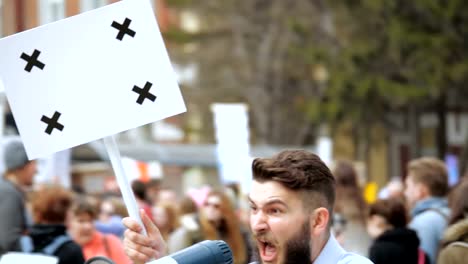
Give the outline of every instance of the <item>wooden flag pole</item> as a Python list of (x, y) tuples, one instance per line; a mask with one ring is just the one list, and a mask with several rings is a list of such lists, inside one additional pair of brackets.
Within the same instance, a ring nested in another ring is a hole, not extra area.
[(138, 206), (129, 182), (126, 176), (121, 159), (120, 153), (117, 146), (115, 139), (113, 135), (103, 138), (103, 141), (114, 171), (122, 196), (130, 217), (134, 219), (139, 223), (142, 228), (142, 232), (144, 235), (148, 235), (140, 217)]

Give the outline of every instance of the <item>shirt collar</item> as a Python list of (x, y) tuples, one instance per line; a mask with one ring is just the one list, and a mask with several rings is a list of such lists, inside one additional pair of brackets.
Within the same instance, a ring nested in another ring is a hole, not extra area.
[(325, 264), (338, 263), (342, 255), (346, 253), (345, 251), (339, 244), (336, 240), (334, 236), (331, 234), (326, 244), (318, 256), (313, 263), (314, 264)]

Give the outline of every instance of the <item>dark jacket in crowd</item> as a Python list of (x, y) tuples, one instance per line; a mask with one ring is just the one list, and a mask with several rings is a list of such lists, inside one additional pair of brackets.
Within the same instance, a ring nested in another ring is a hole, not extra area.
[(24, 193), (20, 190), (11, 182), (4, 179), (0, 179), (0, 214), (1, 218), (0, 223), (0, 256), (10, 251), (20, 251), (20, 246), (19, 241), (21, 236), (25, 231), (27, 227), (26, 220), (25, 200)]
[[(32, 239), (34, 247), (34, 252), (40, 252), (47, 246), (52, 243), (55, 238), (62, 235), (66, 235), (66, 227), (63, 225), (42, 225), (38, 224), (33, 226), (30, 231), (29, 235)], [(53, 255), (59, 258), (58, 264), (83, 264), (85, 261), (82, 251), (81, 247), (77, 243), (73, 241), (68, 241), (58, 248)]]
[(459, 264), (468, 262), (468, 219), (464, 219), (452, 225), (446, 230), (442, 243), (444, 246), (441, 250), (439, 254), (438, 260), (437, 264)]
[(387, 231), (375, 239), (370, 248), (369, 255), (370, 260), (374, 262), (374, 264), (418, 264), (418, 251), (420, 243), (416, 232), (410, 229), (404, 228), (395, 228)]

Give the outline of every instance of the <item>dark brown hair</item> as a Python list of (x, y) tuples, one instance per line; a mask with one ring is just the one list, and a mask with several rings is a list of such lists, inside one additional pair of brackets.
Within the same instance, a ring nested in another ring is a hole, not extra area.
[(408, 173), (412, 178), (414, 182), (424, 184), (429, 189), (430, 195), (438, 197), (442, 197), (446, 195), (448, 191), (448, 174), (446, 166), (444, 162), (438, 159), (429, 157), (425, 157), (413, 160), (408, 164)]
[(388, 199), (378, 200), (370, 206), (369, 211), (369, 217), (375, 215), (382, 216), (386, 220), (388, 224), (392, 225), (395, 228), (402, 228), (406, 227), (408, 220), (407, 211), (403, 201), (395, 198)]
[(468, 216), (468, 180), (465, 180), (456, 187), (453, 191), (452, 195), (450, 202), (451, 213), (451, 217), (449, 223), (450, 225), (454, 224), (459, 221), (462, 220)]
[(345, 161), (339, 161), (335, 166), (333, 170), (333, 174), (336, 180), (336, 202), (335, 207), (336, 211), (342, 213), (348, 220), (353, 218), (358, 218), (360, 221), (365, 222), (366, 210), (366, 203), (363, 197), (363, 193), (361, 188), (358, 183), (357, 173), (354, 166), (351, 162)]
[[(279, 183), (290, 190), (303, 192), (305, 195), (303, 199), (304, 206), (308, 209), (316, 208), (322, 206), (327, 208), (331, 214), (334, 205), (335, 197), (335, 180), (330, 170), (318, 156), (305, 150), (287, 150), (281, 152), (271, 158), (258, 158), (253, 161), (252, 167), (254, 180), (262, 182), (265, 181), (274, 181)], [(319, 195), (315, 200), (312, 196)]]
[(52, 185), (48, 186), (45, 186), (33, 194), (31, 203), (34, 220), (38, 223), (55, 224), (63, 224), (65, 221), (67, 213), (71, 206), (73, 201), (73, 194), (69, 191), (62, 187), (57, 185)]
[(133, 191), (135, 196), (139, 199), (141, 200), (145, 200), (146, 198), (146, 187), (145, 183), (140, 180), (133, 180), (131, 184), (132, 191)]

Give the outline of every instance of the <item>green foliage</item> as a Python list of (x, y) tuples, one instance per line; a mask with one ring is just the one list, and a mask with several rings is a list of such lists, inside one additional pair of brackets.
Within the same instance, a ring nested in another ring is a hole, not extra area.
[(172, 7), (189, 7), (194, 4), (196, 4), (197, 1), (189, 0), (167, 0), (167, 4)]
[(172, 43), (182, 44), (192, 42), (197, 40), (196, 34), (192, 34), (179, 29), (175, 27), (171, 27), (163, 33), (164, 39), (167, 41), (174, 42)]
[[(313, 124), (324, 122), (338, 123), (344, 120), (352, 120), (356, 127), (365, 130), (378, 123), (384, 123), (389, 113), (404, 111), (409, 105), (425, 108), (435, 104), (442, 94), (463, 91), (468, 78), (468, 0), (346, 0), (312, 1), (294, 0), (288, 1), (248, 0), (244, 1), (222, 0), (195, 1), (191, 0), (168, 0), (169, 6), (186, 10), (196, 10), (201, 17), (204, 33), (191, 34), (172, 27), (164, 34), (167, 40), (180, 44), (198, 42), (203, 49), (191, 54), (201, 61), (199, 82), (205, 88), (200, 92), (221, 95), (231, 94), (236, 98), (247, 98), (254, 116), (261, 110), (271, 115), (266, 124), (294, 121), (305, 123), (297, 116), (303, 116)], [(320, 80), (317, 76), (318, 65), (327, 70), (326, 79)], [(295, 125), (273, 125), (266, 130), (289, 129)], [(325, 28), (327, 12), (331, 22), (331, 30)], [(270, 44), (264, 36), (270, 36), (273, 40)], [(250, 94), (256, 94), (259, 98), (251, 98)], [(257, 115), (265, 118), (266, 114), (262, 113)], [(272, 115), (284, 115), (283, 119)], [(280, 140), (287, 138), (278, 134)], [(223, 92), (212, 92), (216, 88)], [(203, 95), (204, 99), (211, 97)]]
[[(337, 103), (341, 108), (342, 114), (337, 116), (343, 118), (351, 118), (365, 126), (371, 125), (382, 120), (387, 113), (401, 109), (411, 104), (426, 106), (436, 101), (441, 94), (454, 89), (461, 89), (467, 80), (468, 67), (467, 52), (468, 2), (460, 0), (421, 0), (409, 1), (399, 0), (392, 1), (376, 0), (346, 1), (336, 0), (332, 6), (337, 10), (345, 10), (337, 20), (344, 23), (334, 25), (346, 34), (338, 41), (344, 44), (329, 66), (332, 72), (329, 93), (329, 97), (338, 97)], [(361, 118), (355, 120), (356, 111)]]

